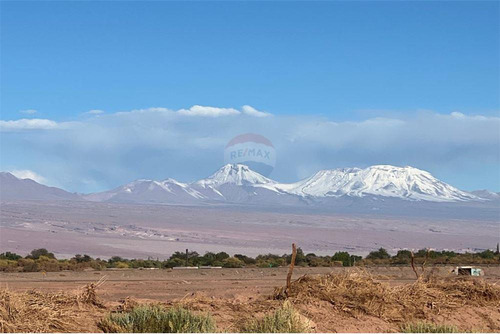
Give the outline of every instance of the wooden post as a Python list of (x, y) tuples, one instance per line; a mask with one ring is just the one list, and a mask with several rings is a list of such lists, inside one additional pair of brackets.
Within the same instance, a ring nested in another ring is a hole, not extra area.
[(425, 275), (425, 266), (429, 257), (430, 253), (430, 249), (428, 248), (426, 252), (425, 258), (422, 264), (421, 269), (422, 267), (422, 272), (421, 276), (424, 276), (425, 279), (424, 273)]
[(288, 296), (288, 291), (290, 290), (291, 286), (291, 280), (295, 263), (297, 252), (296, 246), (295, 243), (292, 243), (292, 252), (291, 261), (288, 272), (287, 277), (286, 293)]
[(413, 251), (410, 252), (411, 258), (411, 266), (416, 276), (417, 280), (419, 280), (420, 276), (417, 271), (415, 267), (414, 259), (414, 255)]

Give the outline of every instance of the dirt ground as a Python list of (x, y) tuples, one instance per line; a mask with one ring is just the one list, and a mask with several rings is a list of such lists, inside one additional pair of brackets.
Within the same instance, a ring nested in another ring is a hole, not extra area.
[[(7, 288), (12, 291), (24, 291), (35, 289), (46, 292), (56, 292), (77, 289), (89, 283), (97, 281), (102, 277), (106, 277), (106, 283), (98, 289), (99, 295), (104, 301), (113, 302), (128, 297), (139, 300), (168, 301), (194, 293), (202, 293), (208, 297), (246, 299), (271, 294), (275, 287), (283, 286), (286, 280), (287, 268), (244, 268), (234, 269), (224, 268), (222, 269), (207, 269), (153, 270), (121, 269), (77, 272), (71, 271), (43, 273), (39, 272), (27, 273), (0, 273), (0, 288)], [(384, 267), (366, 268), (378, 280), (392, 285), (409, 284), (415, 280), (415, 273), (408, 267)], [(307, 268), (295, 267), (293, 278), (297, 278), (305, 274), (327, 274), (331, 272), (339, 273), (349, 269), (341, 267), (319, 267)], [(484, 279), (493, 283), (500, 280), (500, 267), (482, 267), (485, 273)], [(455, 267), (447, 266), (426, 269), (440, 276), (454, 276), (449, 273)]]
[[(87, 284), (105, 277), (106, 282), (97, 288), (97, 295), (105, 306), (86, 309), (78, 306), (79, 321), (72, 327), (64, 327), (76, 331), (98, 331), (95, 322), (109, 312), (120, 307), (125, 299), (140, 303), (149, 302), (159, 302), (169, 305), (181, 303), (196, 311), (210, 312), (214, 317), (220, 330), (227, 331), (236, 331), (236, 326), (249, 317), (261, 316), (266, 312), (279, 306), (280, 301), (270, 298), (275, 288), (285, 286), (287, 268), (245, 268), (241, 269), (128, 270), (107, 270), (101, 271), (34, 273), (0, 273), (0, 289), (12, 293), (23, 293), (35, 290), (39, 293), (57, 294), (77, 291)], [(399, 322), (380, 316), (375, 316), (361, 312), (343, 312), (336, 309), (334, 304), (320, 300), (307, 303), (298, 302), (297, 307), (301, 313), (314, 322), (314, 331), (325, 332), (377, 332), (398, 331)], [(500, 304), (479, 305), (472, 307), (465, 303), (458, 305), (451, 311), (432, 310), (425, 314), (423, 318), (439, 323), (454, 324), (463, 330), (495, 332), (500, 331)], [(415, 282), (415, 276), (410, 267), (375, 267), (367, 269), (376, 283), (381, 282), (392, 287), (402, 287), (409, 286)], [(325, 275), (332, 272), (340, 275), (350, 269), (342, 268), (298, 268), (294, 270), (294, 279), (306, 274), (313, 275)], [(500, 267), (482, 267), (485, 273), (481, 280), (494, 284), (500, 281)], [(451, 272), (452, 267), (435, 267), (426, 269), (435, 276), (456, 278)], [(79, 327), (77, 323), (86, 324)], [(58, 331), (56, 326), (52, 331)]]

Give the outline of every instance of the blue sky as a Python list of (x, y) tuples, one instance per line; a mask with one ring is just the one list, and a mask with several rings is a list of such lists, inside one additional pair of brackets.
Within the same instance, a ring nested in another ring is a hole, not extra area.
[[(1, 170), (28, 170), (42, 176), (46, 182), (74, 191), (98, 191), (140, 177), (175, 177), (187, 182), (205, 176), (220, 166), (224, 143), (238, 133), (252, 131), (268, 136), (278, 147), (278, 161), (273, 177), (283, 181), (292, 181), (318, 169), (381, 163), (411, 165), (428, 170), (441, 179), (464, 189), (487, 188), (500, 191), (500, 140), (499, 135), (500, 50), (499, 2), (494, 2), (206, 2), (69, 2), (11, 2), (1, 1), (1, 120), (5, 121), (1, 135)], [(238, 110), (242, 115), (194, 116), (187, 121), (174, 113), (182, 109), (188, 110), (195, 105)], [(244, 104), (273, 115), (269, 117), (253, 117), (242, 112)], [(326, 129), (322, 138), (313, 136), (332, 124), (339, 124), (340, 130)], [(84, 142), (92, 137), (99, 137), (103, 144)], [(193, 139), (193, 147), (185, 146), (187, 136)], [(127, 138), (133, 132), (136, 140)]]

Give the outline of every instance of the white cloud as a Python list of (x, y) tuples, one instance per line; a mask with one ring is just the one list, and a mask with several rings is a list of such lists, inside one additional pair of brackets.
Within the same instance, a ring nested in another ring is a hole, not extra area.
[(30, 179), (35, 181), (39, 183), (46, 183), (47, 179), (31, 170), (13, 170), (9, 172), (18, 178), (23, 179)]
[(44, 119), (21, 119), (17, 120), (12, 120), (8, 121), (0, 120), (0, 130), (21, 130), (42, 129), (46, 130), (51, 129), (55, 129), (59, 127), (58, 123), (52, 120)]
[[(481, 115), (471, 115), (473, 116), (466, 115), (460, 112), (453, 112), (449, 114), (452, 118), (464, 120), (476, 120), (483, 121), (488, 119), (489, 118)], [(499, 119), (500, 119), (500, 118), (496, 118)], [(446, 118), (446, 115), (445, 116)]]
[(19, 111), (20, 113), (25, 114), (32, 115), (38, 112), (36, 111), (38, 110), (32, 109), (26, 109), (28, 110), (23, 110)]
[(97, 109), (94, 109), (90, 110), (86, 112), (85, 113), (85, 114), (96, 115), (102, 114), (105, 112), (102, 110)]
[(188, 109), (181, 109), (176, 112), (182, 115), (193, 116), (213, 117), (217, 117), (231, 115), (237, 115), (241, 112), (233, 108), (222, 108), (205, 106), (195, 105)]
[(271, 116), (271, 114), (266, 112), (259, 111), (256, 109), (248, 105), (244, 105), (242, 108), (243, 113), (244, 113), (251, 116), (258, 117), (264, 117)]
[(43, 130), (68, 129), (72, 128), (82, 123), (72, 121), (68, 122), (58, 122), (53, 120), (45, 119), (39, 119), (36, 118), (32, 119), (22, 119), (5, 121), (0, 119), (0, 132), (6, 132), (36, 130)]

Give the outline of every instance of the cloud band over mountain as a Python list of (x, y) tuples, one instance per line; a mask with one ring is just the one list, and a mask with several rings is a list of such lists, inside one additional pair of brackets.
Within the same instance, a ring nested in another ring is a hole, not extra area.
[(168, 176), (188, 182), (202, 177), (222, 164), (224, 147), (230, 139), (239, 134), (251, 132), (263, 135), (270, 139), (276, 148), (277, 160), (272, 178), (285, 182), (308, 176), (318, 169), (352, 166), (361, 167), (376, 164), (410, 165), (431, 171), (434, 175), (463, 189), (487, 188), (498, 191), (500, 182), (497, 170), (500, 165), (499, 141), (500, 117), (471, 116), (457, 112), (443, 114), (427, 111), (411, 112), (402, 116), (338, 122), (321, 116), (273, 115), (250, 106), (231, 108), (194, 106), (176, 111), (165, 108), (152, 108), (103, 114), (62, 122), (45, 119), (0, 120), (2, 159), (2, 170), (32, 170), (48, 180), (57, 180), (58, 185), (68, 190), (85, 192), (103, 190), (137, 178), (161, 179)]

